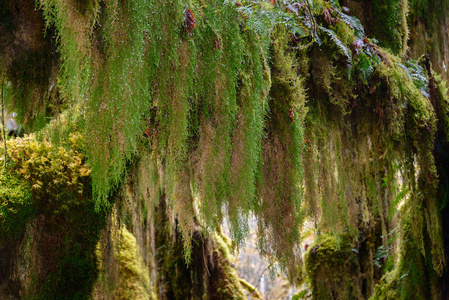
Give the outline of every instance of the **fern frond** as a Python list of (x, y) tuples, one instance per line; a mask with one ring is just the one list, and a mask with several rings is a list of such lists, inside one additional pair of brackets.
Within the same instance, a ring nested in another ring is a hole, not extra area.
[(360, 70), (362, 71), (364, 80), (366, 81), (370, 76), (374, 70), (373, 63), (371, 59), (365, 54), (361, 54), (360, 63)]
[(426, 76), (424, 68), (415, 60), (410, 60), (406, 62), (405, 63), (405, 64), (398, 63), (398, 64), (406, 73), (408, 77), (412, 79), (416, 87), (420, 90), (424, 97), (429, 98), (428, 84), (428, 80)]
[(335, 32), (331, 30), (321, 26), (319, 26), (320, 29), (329, 35), (329, 36), (335, 43), (339, 49), (341, 53), (345, 55), (347, 58), (349, 63), (352, 64), (352, 55), (350, 50), (345, 45), (338, 37)]
[(350, 16), (346, 14), (341, 11), (337, 10), (339, 12), (341, 20), (345, 22), (347, 25), (353, 29), (356, 35), (359, 39), (363, 39), (365, 36), (364, 28), (359, 19), (353, 16)]

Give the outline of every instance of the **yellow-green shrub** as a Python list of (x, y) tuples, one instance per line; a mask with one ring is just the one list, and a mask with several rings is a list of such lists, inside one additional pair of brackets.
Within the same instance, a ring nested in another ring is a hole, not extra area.
[[(56, 213), (60, 211), (67, 211), (71, 205), (76, 204), (87, 199), (84, 195), (89, 192), (86, 186), (89, 182), (90, 169), (85, 165), (83, 155), (76, 150), (57, 147), (46, 141), (38, 142), (33, 135), (22, 138), (18, 138), (8, 141), (8, 156), (12, 164), (11, 164), (9, 172), (23, 178), (30, 183), (34, 199), (38, 202), (46, 201), (59, 204), (56, 208)], [(79, 137), (73, 134), (69, 140), (74, 147)], [(3, 156), (0, 160), (4, 160)]]

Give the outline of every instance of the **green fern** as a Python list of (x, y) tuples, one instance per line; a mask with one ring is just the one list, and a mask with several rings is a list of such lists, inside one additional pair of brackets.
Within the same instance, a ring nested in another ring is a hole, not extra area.
[(338, 37), (335, 32), (331, 30), (321, 26), (319, 26), (319, 30), (320, 29), (326, 33), (335, 43), (339, 49), (341, 53), (345, 55), (348, 61), (348, 64), (352, 64), (352, 55), (350, 50), (346, 46)]
[(370, 76), (374, 70), (373, 64), (373, 60), (367, 55), (365, 53), (361, 53), (360, 56), (359, 66), (361, 71), (363, 75), (363, 79), (366, 81)]
[(359, 39), (363, 39), (365, 37), (365, 33), (364, 28), (359, 19), (353, 16), (350, 16), (346, 14), (339, 10), (336, 11), (338, 12), (340, 19), (344, 22), (350, 27), (354, 30), (355, 34)]
[(305, 37), (311, 34), (312, 23), (316, 23), (311, 12), (303, 12), (300, 8), (305, 6), (304, 1), (287, 2), (286, 0), (285, 5), (289, 10), (284, 11), (284, 5), (278, 4), (274, 6), (266, 1), (254, 1), (250, 4), (237, 9), (247, 17), (246, 26), (246, 30), (251, 30), (259, 34), (263, 38), (267, 37), (275, 25), (280, 24), (284, 24), (293, 35), (297, 38)]
[(427, 99), (431, 95), (429, 94), (428, 85), (428, 80), (426, 76), (424, 68), (421, 66), (419, 64), (416, 60), (410, 60), (406, 62), (405, 63), (405, 64), (398, 63), (398, 64), (406, 73), (408, 77), (412, 79), (415, 85)]

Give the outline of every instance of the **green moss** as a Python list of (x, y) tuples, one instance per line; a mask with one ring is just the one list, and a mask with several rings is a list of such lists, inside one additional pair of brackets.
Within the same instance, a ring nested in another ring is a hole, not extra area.
[[(370, 299), (374, 300), (381, 299), (438, 299), (439, 297), (435, 285), (437, 278), (436, 272), (433, 268), (431, 260), (433, 249), (425, 249), (425, 253), (421, 253), (419, 245), (413, 240), (414, 236), (413, 229), (412, 209), (406, 203), (402, 212), (404, 214), (402, 226), (401, 241), (403, 243), (399, 254), (399, 259), (393, 270), (385, 274), (377, 285), (375, 292)], [(427, 236), (426, 232), (422, 233)]]
[(305, 258), (306, 272), (310, 280), (310, 286), (312, 291), (313, 299), (359, 299), (361, 296), (360, 286), (358, 282), (360, 280), (357, 276), (358, 263), (357, 252), (353, 250), (350, 241), (347, 237), (342, 237), (338, 238), (334, 236), (322, 235), (318, 239), (314, 244), (310, 245)]
[(0, 242), (3, 242), (9, 238), (17, 239), (21, 237), (25, 229), (25, 226), (30, 217), (34, 214), (35, 208), (31, 199), (31, 189), (29, 184), (23, 179), (21, 179), (13, 174), (2, 172), (0, 176)]
[[(260, 23), (262, 30), (247, 25), (256, 20), (230, 3), (193, 1), (187, 5), (195, 13), (197, 25), (190, 33), (185, 26), (184, 3), (177, 1), (107, 1), (41, 0), (40, 5), (50, 33), (54, 27), (61, 58), (58, 86), (62, 102), (70, 102), (76, 121), (61, 120), (83, 132), (86, 140), (82, 148), (86, 151), (91, 174), (79, 152), (61, 149), (44, 142), (38, 144), (31, 137), (16, 141), (19, 147), (10, 151), (18, 175), (23, 174), (31, 183), (32, 192), (44, 213), (62, 215), (70, 222), (89, 220), (106, 212), (112, 201), (112, 193), (123, 184), (133, 160), (143, 155), (151, 155), (157, 163), (156, 198), (165, 198), (169, 214), (177, 220), (175, 231), (158, 233), (158, 250), (165, 279), (172, 285), (167, 294), (172, 297), (184, 297), (190, 293), (193, 282), (185, 283), (169, 272), (175, 269), (181, 274), (201, 280), (202, 273), (184, 266), (197, 242), (212, 233), (227, 214), (232, 236), (238, 245), (248, 233), (248, 218), (253, 212), (259, 218), (259, 249), (278, 259), (292, 281), (299, 278), (301, 227), (306, 215), (312, 217), (322, 233), (338, 235), (344, 233), (352, 240), (367, 244), (367, 252), (380, 243), (388, 246), (388, 233), (395, 227), (397, 199), (409, 199), (412, 243), (420, 255), (413, 281), (428, 271), (420, 267), (426, 263), (438, 274), (442, 273), (444, 262), (437, 190), (438, 184), (433, 150), (437, 126), (447, 128), (445, 87), (437, 83), (440, 125), (434, 109), (401, 61), (369, 40), (362, 41), (363, 30), (343, 19), (337, 2), (314, 1), (311, 14), (296, 26), (307, 30), (318, 25), (315, 32), (307, 32), (299, 39), (291, 36), (292, 24), (281, 18), (289, 14), (265, 1), (256, 13), (278, 14), (279, 25)], [(381, 43), (397, 54), (405, 52), (407, 0), (368, 2), (375, 16), (386, 20), (375, 24)], [(125, 257), (118, 256), (125, 276), (143, 281), (133, 290), (142, 298), (150, 295), (133, 249), (135, 242), (125, 231), (123, 241)], [(91, 251), (100, 223), (95, 223), (85, 249), (67, 239), (70, 251), (77, 258), (72, 261), (65, 253), (58, 269), (65, 283), (71, 273), (63, 270), (79, 263), (81, 269), (89, 269), (96, 263), (82, 255)], [(330, 256), (348, 265), (354, 264), (353, 253), (345, 246), (340, 251), (331, 237), (323, 237), (323, 263), (318, 256), (316, 264), (339, 268)], [(219, 292), (227, 297), (241, 297), (226, 263), (220, 274)], [(358, 297), (360, 282), (349, 283), (332, 278), (334, 286), (345, 285), (341, 293), (330, 289), (340, 297)], [(318, 298), (322, 283), (321, 267), (311, 267)], [(228, 255), (218, 237), (214, 254), (218, 261), (226, 260)], [(364, 270), (368, 283), (381, 276), (370, 270)], [(119, 291), (130, 298), (132, 289), (125, 281)], [(84, 281), (86, 289), (95, 276), (94, 272)], [(326, 20), (325, 12), (330, 13), (335, 22)], [(198, 234), (198, 224), (206, 230)], [(15, 94), (22, 91), (13, 84)], [(257, 34), (270, 31), (264, 38)], [(405, 195), (399, 196), (401, 190), (409, 191)], [(81, 216), (85, 208), (89, 216)]]
[(67, 212), (72, 208), (89, 202), (90, 174), (90, 170), (85, 164), (83, 155), (75, 150), (71, 149), (67, 150), (61, 147), (57, 147), (45, 141), (41, 142), (37, 141), (34, 136), (25, 136), (27, 137), (13, 139), (8, 142), (8, 155), (12, 162), (11, 172), (23, 178), (30, 183), (34, 201), (42, 205), (41, 210), (49, 206), (48, 202), (56, 205), (54, 212), (57, 214)]
[(239, 281), (243, 288), (249, 292), (252, 298), (253, 297), (255, 299), (263, 299), (262, 295), (260, 293), (255, 286), (254, 286), (245, 280), (241, 278), (240, 277)]
[(215, 260), (216, 267), (220, 269), (220, 273), (216, 284), (217, 290), (216, 296), (220, 299), (246, 299), (246, 297), (235, 268), (232, 266), (234, 259), (230, 253), (229, 246), (221, 235), (215, 234), (213, 238), (213, 255)]
[(128, 231), (124, 225), (122, 225), (119, 233), (119, 240), (116, 241), (117, 245), (114, 255), (118, 262), (119, 266), (119, 281), (118, 286), (115, 292), (116, 297), (123, 299), (156, 299), (154, 293), (152, 293), (150, 283), (148, 271), (146, 269), (138, 250), (135, 237)]
[[(381, 1), (372, 2), (372, 14), (374, 15), (375, 23), (373, 23), (371, 27), (375, 36), (379, 39), (381, 46), (388, 48), (393, 52), (397, 54), (403, 54), (407, 51), (408, 31), (407, 21), (408, 7), (408, 0), (383, 0)], [(378, 21), (382, 19), (382, 23)]]
[[(77, 148), (76, 142), (80, 138), (72, 135), (69, 139), (73, 147), (68, 146), (68, 150), (53, 145), (46, 141), (38, 142), (33, 135), (22, 138), (8, 140), (8, 156), (10, 160), (7, 173), (1, 175), (2, 187), (2, 216), (2, 227), (5, 226), (7, 234), (12, 234), (16, 237), (20, 237), (26, 222), (34, 221), (38, 223), (43, 234), (34, 236), (40, 262), (47, 267), (46, 271), (37, 274), (33, 284), (27, 288), (27, 295), (21, 296), (32, 299), (89, 299), (93, 285), (97, 276), (96, 258), (93, 254), (98, 240), (100, 231), (104, 224), (104, 214), (95, 212), (94, 204), (91, 200), (90, 171), (84, 162), (83, 155), (72, 148)], [(5, 234), (2, 229), (1, 238)]]

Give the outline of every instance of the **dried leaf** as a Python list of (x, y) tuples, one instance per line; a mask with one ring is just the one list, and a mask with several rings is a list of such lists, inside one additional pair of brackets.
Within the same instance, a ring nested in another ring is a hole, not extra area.
[(190, 8), (186, 8), (184, 11), (185, 17), (185, 25), (187, 33), (189, 33), (197, 26), (195, 17), (191, 9)]

